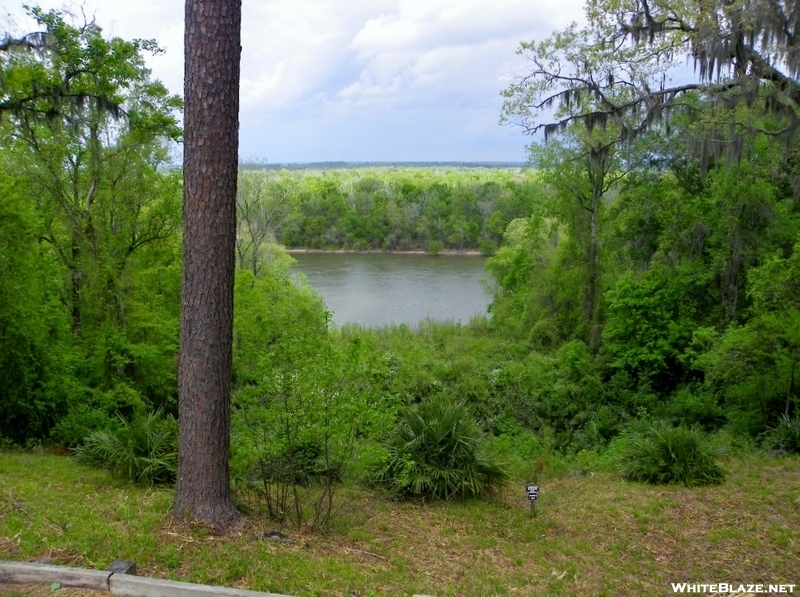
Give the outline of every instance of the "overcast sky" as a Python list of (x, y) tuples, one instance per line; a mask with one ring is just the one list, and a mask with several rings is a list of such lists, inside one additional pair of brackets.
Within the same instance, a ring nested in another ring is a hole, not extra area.
[[(525, 61), (514, 53), (520, 41), (543, 38), (583, 16), (583, 0), (315, 0), (243, 0), (240, 157), (271, 162), (352, 161), (525, 161), (525, 147), (531, 140), (512, 127), (498, 125), (502, 90), (514, 76), (524, 73)], [(183, 94), (183, 2), (160, 0), (85, 0), (83, 8), (108, 34), (125, 38), (153, 38), (168, 51), (164, 56), (148, 58), (154, 74), (174, 92)], [(19, 14), (21, 4), (4, 1), (4, 12)], [(64, 1), (40, 3), (43, 8), (61, 7)]]

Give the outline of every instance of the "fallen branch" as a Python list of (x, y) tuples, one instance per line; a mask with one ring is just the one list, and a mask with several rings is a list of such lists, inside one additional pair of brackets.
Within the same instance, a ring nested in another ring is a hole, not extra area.
[(345, 552), (361, 555), (369, 556), (375, 558), (386, 561), (388, 561), (388, 558), (378, 554), (366, 551), (353, 548), (344, 548)]

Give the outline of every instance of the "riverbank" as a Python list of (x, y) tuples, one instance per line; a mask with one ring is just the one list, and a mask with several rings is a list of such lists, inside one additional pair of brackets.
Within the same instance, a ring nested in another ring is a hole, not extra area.
[(394, 251), (370, 250), (324, 249), (292, 248), (284, 248), (285, 252), (289, 254), (339, 254), (372, 255), (382, 254), (391, 255), (426, 255), (434, 257), (439, 255), (448, 256), (466, 256), (485, 257), (485, 255), (479, 251), (475, 250), (466, 250), (444, 249), (436, 253), (432, 253), (422, 250)]

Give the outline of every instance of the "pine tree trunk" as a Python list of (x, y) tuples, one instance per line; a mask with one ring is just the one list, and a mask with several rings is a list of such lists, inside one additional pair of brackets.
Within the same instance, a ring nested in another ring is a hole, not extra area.
[(173, 510), (175, 516), (186, 516), (221, 530), (231, 527), (240, 517), (230, 498), (228, 477), (233, 305), (236, 218), (235, 205), (237, 178), (241, 0), (186, 0), (185, 45), (184, 233), (179, 382), (179, 467)]

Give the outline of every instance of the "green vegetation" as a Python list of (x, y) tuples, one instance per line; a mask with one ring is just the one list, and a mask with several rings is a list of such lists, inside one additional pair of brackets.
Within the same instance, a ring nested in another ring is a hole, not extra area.
[[(742, 562), (741, 580), (792, 578), (798, 548), (789, 531), (797, 527), (798, 365), (800, 361), (800, 215), (797, 141), (757, 132), (780, 126), (757, 102), (747, 108), (753, 135), (720, 138), (713, 104), (699, 93), (685, 99), (694, 108), (659, 131), (657, 122), (622, 148), (615, 123), (588, 131), (567, 126), (556, 143), (530, 148), (534, 170), (363, 169), (340, 171), (243, 171), (240, 181), (234, 321), (231, 474), (236, 497), (249, 519), (240, 535), (211, 539), (203, 530), (166, 518), (173, 479), (181, 246), (180, 176), (165, 169), (171, 144), (180, 138), (177, 116), (181, 102), (148, 76), (141, 54), (155, 45), (104, 38), (98, 27), (74, 28), (60, 13), (31, 10), (55, 41), (41, 52), (0, 51), (0, 276), (0, 446), (69, 448), (83, 461), (112, 471), (114, 479), (64, 458), (0, 455), (0, 551), (15, 559), (54, 553), (61, 563), (100, 565), (122, 556), (141, 562), (144, 573), (302, 594), (656, 594), (675, 580), (730, 579), (730, 557)], [(372, 329), (331, 325), (324, 303), (308, 284), (291, 279), (285, 246), (309, 249), (483, 251), (494, 283), (490, 314), (463, 325), (439, 322)], [(541, 516), (533, 523), (514, 490), (528, 480), (543, 484)], [(719, 151), (694, 156), (683, 149), (699, 138), (735, 143), (739, 159), (726, 160)], [(264, 544), (262, 532), (277, 526), (302, 538), (291, 546)], [(78, 73), (62, 94), (45, 92), (72, 72)], [(390, 493), (367, 490), (377, 479)], [(122, 476), (155, 486), (127, 485)]]
[(75, 451), (78, 461), (88, 464), (105, 468), (117, 476), (149, 484), (174, 482), (177, 472), (177, 423), (171, 416), (164, 417), (162, 411), (159, 410), (146, 416), (138, 415), (131, 421), (120, 418), (118, 427), (95, 431), (88, 435)]
[(451, 404), (442, 399), (434, 399), (401, 411), (396, 428), (389, 441), (389, 454), (387, 463), (378, 474), (377, 481), (399, 496), (432, 497), (447, 499), (460, 496), (475, 497), (498, 490), (508, 479), (508, 473), (493, 455), (482, 454), (483, 444), (481, 434), (463, 406)]
[(639, 427), (629, 433), (625, 447), (621, 456), (623, 476), (628, 479), (655, 484), (679, 483), (689, 487), (698, 485), (717, 484), (723, 482), (726, 474), (716, 461), (721, 455), (719, 450), (715, 449), (697, 428), (673, 427), (661, 421), (656, 421)]
[[(241, 176), (234, 350), (233, 473), (246, 484), (315, 478), (330, 470), (332, 478), (363, 479), (391, 448), (389, 433), (403, 408), (437, 398), (460, 404), (493, 444), (547, 444), (564, 455), (601, 451), (632, 422), (652, 419), (757, 440), (797, 415), (796, 366), (800, 358), (800, 256), (800, 219), (785, 146), (758, 134), (744, 146), (740, 164), (700, 163), (683, 152), (682, 143), (705, 129), (701, 118), (674, 119), (669, 143), (644, 135), (622, 155), (616, 145), (587, 163), (584, 150), (605, 139), (602, 133), (567, 129), (559, 142), (531, 149), (536, 171), (441, 169), (364, 169), (341, 171), (243, 171)], [(22, 108), (2, 120), (0, 243), (0, 318), (5, 326), (0, 341), (0, 434), (15, 445), (54, 442), (75, 448), (94, 432), (114, 431), (119, 416), (133, 422), (156, 410), (175, 416), (180, 254), (180, 180), (163, 169), (170, 141), (179, 137), (174, 112), (181, 106), (143, 69), (141, 53), (154, 45), (104, 39), (98, 27), (79, 29), (66, 24), (58, 12), (34, 12), (62, 43), (64, 56), (46, 62), (28, 51), (2, 53), (5, 94), (21, 93), (36, 77), (57, 77), (77, 59), (99, 75), (80, 83), (126, 107), (125, 119), (95, 103), (59, 104), (52, 119), (32, 120)], [(325, 308), (312, 289), (289, 280), (289, 259), (275, 239), (290, 246), (390, 250), (486, 249), (495, 293), (490, 318), (464, 327), (436, 324), (378, 330), (330, 329)], [(523, 457), (510, 451), (509, 463)]]
[(536, 176), (527, 171), (515, 170), (407, 168), (367, 169), (312, 171), (284, 171), (244, 170), (240, 177), (238, 202), (239, 208), (239, 238), (237, 244), (239, 266), (258, 273), (270, 240), (277, 241), (290, 248), (401, 251), (425, 251), (434, 255), (446, 250), (478, 250), (485, 254), (493, 254), (501, 242), (506, 225), (515, 218), (527, 216), (541, 188)]
[(291, 533), (294, 543), (268, 542), (263, 534), (284, 528), (255, 516), (235, 532), (223, 537), (170, 518), (171, 490), (162, 487), (146, 488), (120, 482), (104, 472), (80, 466), (70, 458), (8, 453), (0, 455), (0, 557), (24, 561), (50, 555), (58, 564), (102, 568), (118, 557), (135, 561), (141, 575), (283, 593), (297, 596), (374, 595), (669, 595), (671, 582), (704, 582), (712, 578), (726, 578), (728, 582), (795, 582), (800, 551), (795, 537), (800, 521), (800, 462), (795, 458), (778, 460), (748, 453), (726, 463), (729, 472), (726, 484), (695, 489), (634, 484), (608, 474), (552, 477), (544, 481), (535, 519), (530, 513), (522, 484), (514, 484), (491, 500), (452, 502), (387, 501), (381, 494), (349, 489), (330, 533)]
[(767, 446), (775, 450), (781, 450), (787, 453), (800, 454), (800, 416), (795, 415), (794, 419), (783, 415), (776, 424), (767, 431), (765, 442)]
[(13, 46), (0, 54), (0, 89), (4, 101), (0, 126), (0, 252), (0, 380), (0, 435), (20, 444), (50, 439), (74, 446), (91, 432), (107, 426), (119, 414), (127, 418), (159, 408), (174, 413), (176, 398), (174, 358), (177, 344), (180, 273), (180, 176), (163, 172), (171, 144), (182, 137), (176, 118), (182, 102), (149, 76), (142, 53), (159, 50), (153, 42), (106, 39), (97, 25), (71, 26), (58, 11), (45, 12), (35, 8), (28, 11), (48, 33), (46, 48), (35, 51)]

